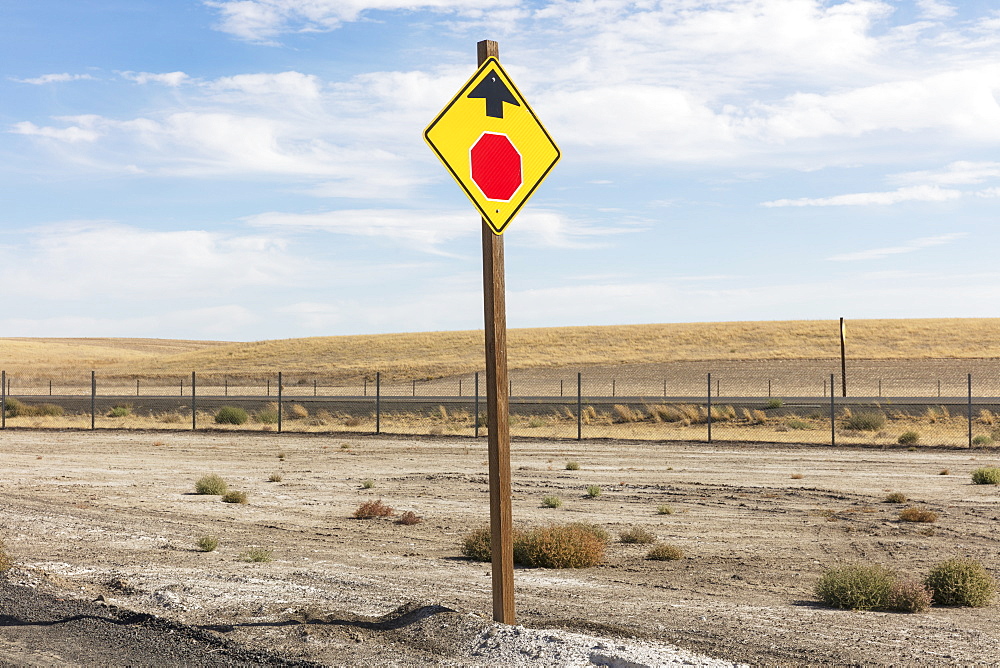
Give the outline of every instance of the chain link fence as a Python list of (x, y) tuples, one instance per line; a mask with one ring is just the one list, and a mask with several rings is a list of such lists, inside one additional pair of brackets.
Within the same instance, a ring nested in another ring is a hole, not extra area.
[[(872, 361), (852, 364), (845, 383), (836, 360), (781, 360), (764, 362), (703, 362), (622, 366), (611, 369), (511, 371), (510, 378), (510, 429), (513, 438), (667, 440), (725, 442), (775, 442), (841, 445), (938, 445), (958, 447), (988, 446), (1000, 438), (1000, 360)], [(485, 436), (485, 373), (473, 373), (437, 379), (383, 379), (382, 375), (333, 380), (310, 374), (191, 374), (136, 376), (84, 373), (43, 379), (24, 371), (2, 371), (3, 428), (60, 429), (212, 429), (332, 433), (345, 432), (477, 437)]]

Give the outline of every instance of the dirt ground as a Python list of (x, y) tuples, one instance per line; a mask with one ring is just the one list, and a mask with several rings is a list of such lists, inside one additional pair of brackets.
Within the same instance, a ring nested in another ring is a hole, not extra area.
[[(0, 537), (15, 562), (6, 585), (69, 601), (95, 601), (120, 616), (127, 610), (274, 656), (329, 665), (477, 665), (469, 640), (490, 620), (490, 566), (461, 558), (461, 537), (489, 521), (485, 439), (165, 432), (53, 432), (1, 431)], [(919, 576), (944, 558), (972, 557), (1000, 576), (1000, 489), (970, 484), (973, 468), (998, 464), (998, 454), (952, 449), (870, 449), (783, 445), (520, 440), (512, 446), (514, 523), (523, 526), (575, 521), (595, 522), (615, 536), (629, 527), (644, 527), (686, 552), (680, 562), (647, 561), (645, 545), (611, 544), (603, 565), (579, 570), (516, 569), (517, 623), (533, 629), (560, 629), (612, 638), (665, 642), (718, 659), (756, 664), (995, 665), (1000, 657), (1000, 608), (935, 608), (924, 614), (839, 611), (819, 606), (812, 589), (825, 568), (844, 562), (876, 562)], [(56, 665), (68, 654), (29, 655), (23, 630), (0, 608), (0, 665)], [(424, 518), (418, 525), (350, 518), (359, 503), (376, 499)], [(244, 506), (193, 493), (197, 478), (216, 472), (250, 499)], [(882, 502), (888, 491), (898, 491), (941, 516), (935, 524), (902, 523), (895, 518), (903, 505)], [(274, 561), (252, 564), (239, 558), (251, 546), (271, 550)], [(194, 541), (205, 534), (220, 539), (216, 552), (199, 552)], [(542, 508), (542, 497), (560, 496), (562, 508)], [(588, 485), (600, 485), (600, 497), (588, 498)]]

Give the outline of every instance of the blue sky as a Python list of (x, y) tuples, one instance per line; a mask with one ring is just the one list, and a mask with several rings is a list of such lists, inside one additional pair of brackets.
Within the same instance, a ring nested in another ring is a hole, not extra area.
[(477, 213), (422, 140), (421, 131), (475, 70), (475, 43), (482, 38), (499, 40), (503, 64), (561, 149), (563, 158), (505, 234), (509, 327), (741, 320), (1000, 316), (1000, 225), (1000, 11), (993, 2), (928, 0), (481, 0), (35, 0), (30, 3), (0, 1), (0, 239), (1, 331), (4, 336), (119, 336), (248, 340), (305, 336), (482, 328), (480, 229)]

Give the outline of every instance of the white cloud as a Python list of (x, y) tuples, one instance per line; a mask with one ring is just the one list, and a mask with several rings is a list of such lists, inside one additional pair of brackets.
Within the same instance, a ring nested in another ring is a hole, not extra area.
[(27, 121), (15, 123), (9, 132), (21, 135), (43, 137), (73, 144), (83, 142), (95, 142), (102, 136), (98, 126), (98, 117), (90, 116), (82, 116), (71, 118), (64, 118), (63, 120), (79, 122), (78, 124), (59, 128), (48, 126), (38, 126), (31, 122)]
[[(464, 237), (481, 234), (480, 219), (471, 205), (467, 209), (452, 211), (393, 209), (353, 209), (305, 214), (272, 212), (255, 215), (244, 219), (251, 227), (305, 231), (318, 231), (355, 236), (384, 237), (405, 244), (408, 248), (436, 254), (449, 254), (441, 248), (446, 243)], [(507, 238), (519, 244), (533, 247), (564, 248), (594, 248), (602, 244), (596, 239), (642, 231), (639, 226), (600, 226), (572, 220), (557, 211), (528, 208), (520, 213), (511, 224), (514, 234), (507, 234)]]
[(274, 74), (262, 73), (238, 75), (216, 79), (208, 84), (210, 88), (222, 91), (236, 91), (252, 96), (259, 96), (263, 95), (313, 99), (317, 99), (320, 95), (321, 84), (316, 76), (308, 75), (293, 71), (288, 71)]
[(941, 0), (916, 0), (916, 4), (920, 11), (921, 16), (932, 20), (950, 18), (956, 14), (956, 10), (954, 6)]
[(912, 240), (898, 246), (880, 248), (836, 255), (826, 259), (840, 262), (853, 261), (879, 260), (892, 255), (905, 254), (931, 247), (943, 245), (965, 237), (967, 233), (951, 233), (930, 237), (925, 237)]
[(196, 230), (154, 231), (103, 221), (87, 221), (54, 225), (26, 230), (17, 238), (26, 240), (0, 250), (0, 274), (7, 283), (20, 285), (19, 293), (33, 299), (64, 301), (103, 295), (108, 299), (145, 302), (153, 295), (194, 295), (208, 288), (216, 294), (264, 286), (291, 285), (304, 278), (307, 267), (300, 259), (292, 256), (281, 238), (263, 235), (243, 236)]
[(891, 205), (909, 201), (940, 202), (962, 198), (962, 191), (934, 186), (921, 185), (901, 188), (894, 191), (855, 193), (822, 198), (779, 199), (762, 203), (764, 207), (841, 206)]
[(392, 209), (352, 209), (309, 214), (271, 212), (254, 215), (245, 219), (251, 227), (305, 231), (319, 231), (356, 236), (386, 237), (427, 252), (442, 253), (439, 246), (456, 238), (480, 233), (479, 219), (469, 206), (469, 211), (439, 211)]
[(38, 77), (21, 79), (12, 77), (12, 80), (21, 83), (36, 85), (43, 85), (53, 83), (57, 83), (80, 80), (92, 80), (95, 78), (88, 74), (55, 73), (42, 75)]
[(167, 73), (158, 73), (138, 72), (124, 71), (119, 74), (126, 79), (141, 84), (153, 82), (173, 87), (177, 87), (183, 84), (187, 83), (192, 80), (185, 72), (178, 71)]
[(965, 185), (978, 184), (987, 181), (1000, 179), (1000, 162), (954, 161), (941, 170), (930, 170), (902, 173), (890, 176), (888, 181), (898, 183), (913, 183), (943, 185)]
[[(206, 5), (219, 11), (221, 19), (218, 29), (245, 40), (268, 43), (273, 43), (272, 38), (283, 33), (329, 31), (346, 22), (358, 20), (363, 13), (378, 10), (386, 11), (403, 10), (468, 11), (469, 0), (204, 0)], [(471, 11), (516, 5), (520, 0), (479, 0)]]
[(796, 93), (779, 104), (762, 106), (759, 120), (751, 121), (751, 127), (759, 125), (762, 137), (770, 142), (830, 136), (854, 137), (873, 132), (898, 131), (910, 133), (923, 130), (944, 130), (968, 140), (1000, 142), (1000, 106), (993, 92), (1000, 89), (1000, 64), (971, 69), (951, 71), (926, 77), (891, 81), (848, 91), (828, 94)]

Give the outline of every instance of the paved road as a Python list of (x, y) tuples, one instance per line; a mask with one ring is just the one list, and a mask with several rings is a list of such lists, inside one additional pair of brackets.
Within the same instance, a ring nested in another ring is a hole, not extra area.
[[(901, 412), (920, 414), (929, 406), (948, 406), (952, 413), (964, 411), (968, 404), (968, 397), (864, 397), (834, 398), (835, 406), (879, 406)], [(136, 414), (144, 415), (168, 412), (191, 413), (192, 396), (97, 396), (94, 403), (97, 415), (106, 415), (115, 405), (129, 405)], [(382, 414), (401, 413), (429, 414), (443, 407), (449, 411), (473, 411), (474, 397), (438, 396), (383, 396), (378, 401)], [(376, 411), (376, 398), (372, 396), (292, 396), (283, 399), (285, 405), (302, 404), (313, 414), (318, 410), (351, 415), (370, 415)], [(647, 405), (664, 403), (704, 405), (707, 397), (679, 396), (585, 396), (580, 400), (583, 405), (609, 411), (614, 405), (625, 405), (638, 410)], [(563, 406), (575, 413), (577, 397), (539, 396), (513, 396), (510, 402), (511, 412), (522, 415), (548, 415)], [(238, 405), (252, 412), (278, 399), (274, 396), (213, 396), (197, 396), (194, 403), (199, 411), (212, 413), (224, 405)], [(92, 397), (78, 395), (32, 396), (14, 395), (26, 403), (55, 403), (71, 413), (90, 414)], [(828, 410), (831, 399), (827, 397), (781, 397), (781, 408), (769, 409), (771, 415), (796, 412), (806, 408)], [(713, 397), (712, 404), (764, 410), (771, 400), (766, 397)], [(972, 404), (976, 411), (984, 408), (1000, 413), (1000, 397), (973, 397)], [(486, 411), (486, 398), (480, 396), (480, 411)]]

